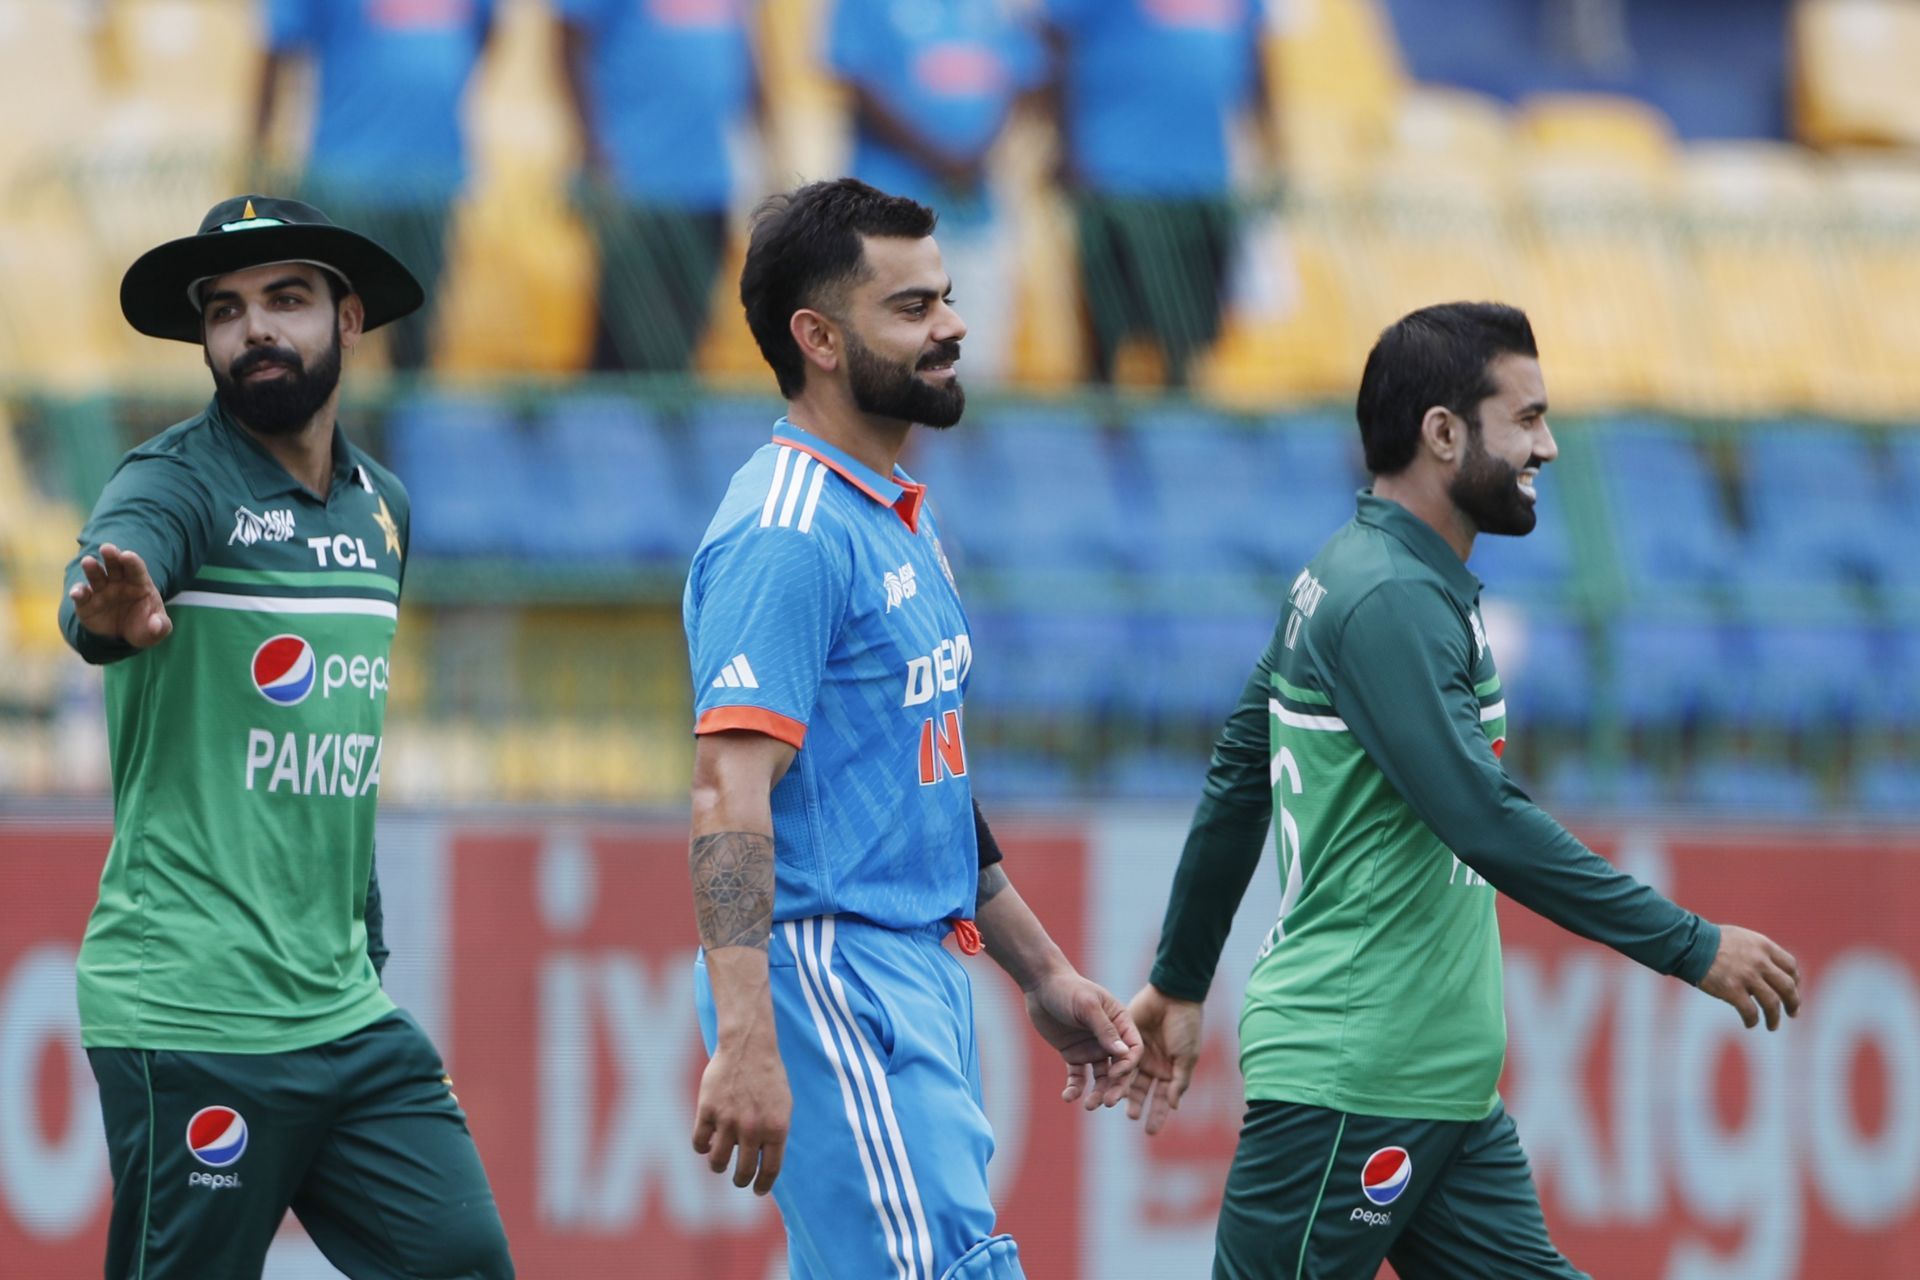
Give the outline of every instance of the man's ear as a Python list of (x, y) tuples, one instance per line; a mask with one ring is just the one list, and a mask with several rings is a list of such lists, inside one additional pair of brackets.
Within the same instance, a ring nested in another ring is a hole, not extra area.
[(1466, 422), (1458, 415), (1443, 406), (1435, 406), (1428, 409), (1422, 420), (1420, 432), (1421, 447), (1442, 464), (1450, 465), (1464, 454), (1468, 429)]
[(339, 303), (337, 320), (340, 342), (343, 351), (352, 351), (364, 333), (365, 312), (363, 300), (356, 294), (350, 294)]
[(824, 313), (816, 310), (803, 308), (795, 311), (790, 319), (790, 332), (804, 360), (810, 365), (828, 374), (836, 372), (844, 355), (844, 344), (837, 324)]

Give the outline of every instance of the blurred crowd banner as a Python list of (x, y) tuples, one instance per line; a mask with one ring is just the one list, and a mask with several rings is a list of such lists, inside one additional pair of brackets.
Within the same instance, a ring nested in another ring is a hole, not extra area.
[[(1730, 1010), (1513, 909), (1505, 909), (1510, 1052), (1504, 1091), (1534, 1162), (1556, 1238), (1579, 1266), (1607, 1280), (1907, 1280), (1920, 1273), (1920, 901), (1920, 830), (1676, 828), (1653, 824), (1586, 829), (1600, 849), (1707, 914), (1764, 929), (1798, 953), (1806, 980), (1806, 1012), (1777, 1036), (1744, 1032)], [(784, 1274), (775, 1210), (709, 1173), (688, 1148), (693, 1095), (703, 1057), (691, 999), (692, 934), (681, 818), (572, 818), (513, 813), (395, 815), (382, 823), (380, 857), (392, 957), (387, 985), (438, 1039), (487, 1161), (521, 1270), (530, 1280), (772, 1280)], [(1000, 1144), (993, 1171), (1004, 1227), (1019, 1235), (1028, 1274), (1053, 1280), (1176, 1280), (1207, 1275), (1211, 1230), (1241, 1105), (1232, 1057), (1238, 987), (1277, 903), (1270, 869), (1257, 878), (1222, 966), (1201, 1076), (1172, 1129), (1150, 1142), (1116, 1112), (1087, 1116), (1058, 1102), (1063, 1072), (1026, 1029), (1018, 994), (988, 962), (973, 960), (986, 1092)], [(98, 1276), (109, 1190), (93, 1084), (78, 1042), (71, 971), (110, 831), (103, 821), (0, 819), (0, 1275), (53, 1280)], [(1010, 817), (1002, 823), (1014, 878), (1081, 966), (1125, 995), (1145, 976), (1186, 814), (1150, 808)], [(291, 1224), (267, 1273), (278, 1280), (332, 1275)], [(228, 963), (210, 938), (206, 964)]]

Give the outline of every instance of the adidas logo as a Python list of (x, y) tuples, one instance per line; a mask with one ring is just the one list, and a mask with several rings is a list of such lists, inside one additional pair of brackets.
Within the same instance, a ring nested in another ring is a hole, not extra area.
[(744, 653), (734, 657), (722, 670), (721, 674), (712, 681), (712, 688), (759, 688), (758, 683)]

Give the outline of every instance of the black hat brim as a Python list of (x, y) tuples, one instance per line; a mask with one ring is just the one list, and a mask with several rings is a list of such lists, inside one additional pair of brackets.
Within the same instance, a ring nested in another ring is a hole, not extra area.
[(345, 277), (365, 307), (364, 329), (371, 330), (410, 314), (424, 303), (424, 292), (412, 273), (394, 256), (369, 238), (338, 226), (287, 223), (218, 234), (202, 234), (167, 242), (142, 255), (128, 270), (121, 283), (120, 298), (123, 315), (136, 330), (149, 336), (199, 344), (203, 341), (202, 316), (188, 294), (193, 281), (277, 262), (301, 260), (329, 265)]

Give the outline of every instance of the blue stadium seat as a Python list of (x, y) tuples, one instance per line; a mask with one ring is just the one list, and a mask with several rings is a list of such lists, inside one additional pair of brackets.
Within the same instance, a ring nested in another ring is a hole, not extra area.
[(1266, 542), (1267, 567), (1289, 581), (1319, 551), (1326, 541), (1355, 515), (1355, 494), (1367, 481), (1361, 464), (1358, 430), (1351, 422), (1327, 416), (1293, 416), (1274, 421), (1263, 435), (1260, 468), (1270, 478), (1271, 495), (1252, 516)]
[(1029, 717), (1052, 719), (1107, 715), (1159, 674), (1141, 663), (1138, 625), (1129, 615), (1111, 611), (1067, 611), (1041, 612), (986, 609), (970, 613), (970, 632), (975, 658), (968, 691), (969, 704), (1002, 720)]
[(1879, 707), (1883, 705), (1891, 640), (1869, 627), (1841, 622), (1769, 623), (1749, 627), (1744, 646), (1750, 660), (1743, 671), (1742, 696), (1735, 714), (1748, 727), (1781, 731), (1830, 730), (1880, 718)]
[(1067, 765), (1059, 756), (1035, 751), (1008, 749), (975, 751), (970, 741), (968, 765), (974, 791), (990, 815), (998, 815), (1003, 801), (1054, 801), (1077, 794), (1080, 789)]
[(1725, 625), (1707, 621), (1627, 616), (1614, 622), (1609, 630), (1611, 666), (1610, 681), (1616, 704), (1631, 728), (1676, 729), (1706, 714), (1724, 714), (1741, 704), (1745, 677), (1737, 634)]
[(1582, 753), (1562, 758), (1543, 781), (1537, 797), (1553, 812), (1590, 813), (1620, 811), (1642, 814), (1656, 810), (1669, 803), (1663, 778), (1645, 763), (1628, 761), (1617, 769), (1595, 769), (1590, 758)]
[(1103, 761), (1097, 781), (1098, 789), (1103, 796), (1124, 800), (1153, 800), (1195, 803), (1200, 796), (1208, 765), (1207, 752), (1179, 753), (1157, 748), (1141, 748), (1125, 753), (1111, 761)]
[(1503, 670), (1502, 678), (1516, 733), (1525, 734), (1542, 725), (1578, 728), (1590, 724), (1599, 693), (1595, 686), (1591, 647), (1585, 627), (1573, 619), (1544, 615), (1527, 618), (1524, 661), (1514, 670)]
[(1783, 765), (1728, 758), (1714, 758), (1701, 763), (1684, 780), (1681, 796), (1682, 803), (1727, 815), (1783, 817), (1806, 817), (1820, 812), (1822, 804), (1817, 784), (1810, 775)]
[(1147, 549), (1137, 495), (1123, 491), (1120, 466), (1096, 422), (1071, 410), (1001, 407), (955, 429), (969, 431), (967, 480), (959, 497), (972, 545), (1000, 567), (1030, 571), (1111, 569), (1144, 563)]
[(1700, 591), (1726, 582), (1738, 558), (1735, 536), (1716, 480), (1697, 448), (1683, 432), (1651, 423), (1627, 422), (1596, 434), (1595, 447), (1607, 496), (1613, 538), (1630, 583), (1651, 595)]
[(778, 401), (751, 399), (701, 399), (686, 413), (685, 436), (690, 453), (690, 488), (685, 498), (700, 515), (701, 530), (726, 493), (731, 478), (772, 435), (774, 425), (785, 409)]
[(556, 519), (571, 514), (553, 507), (543, 487), (536, 454), (519, 425), (498, 402), (480, 398), (425, 396), (396, 405), (386, 425), (392, 465), (407, 486), (412, 504), (411, 552), (433, 555), (460, 556), (510, 555), (521, 551), (529, 514), (543, 509)]
[(1147, 717), (1217, 728), (1233, 710), (1254, 667), (1272, 639), (1277, 617), (1271, 612), (1251, 609), (1235, 613), (1168, 613), (1147, 624), (1149, 637), (1144, 658), (1151, 676), (1133, 689), (1138, 698), (1128, 705)]
[(552, 484), (548, 516), (529, 529), (529, 554), (549, 558), (589, 558), (683, 566), (698, 544), (709, 511), (690, 512), (685, 499), (688, 488), (679, 459), (671, 455), (654, 416), (633, 399), (611, 396), (578, 396), (553, 401), (544, 415), (539, 443)]
[(1182, 575), (1256, 569), (1268, 563), (1270, 542), (1262, 514), (1292, 497), (1295, 486), (1263, 465), (1262, 442), (1253, 430), (1213, 415), (1189, 410), (1145, 415), (1133, 422), (1131, 436), (1151, 499), (1146, 509), (1153, 515), (1146, 549), (1149, 562), (1157, 572)]
[(1850, 801), (1856, 809), (1872, 817), (1920, 817), (1920, 765), (1911, 760), (1879, 759), (1866, 764), (1856, 771)]
[(1849, 612), (1848, 587), (1890, 583), (1902, 573), (1908, 556), (1887, 533), (1899, 525), (1900, 513), (1894, 490), (1865, 436), (1836, 426), (1796, 424), (1755, 427), (1741, 437), (1745, 502), (1750, 533), (1740, 576), (1757, 591), (1790, 591), (1805, 606), (1828, 606), (1831, 612)]

